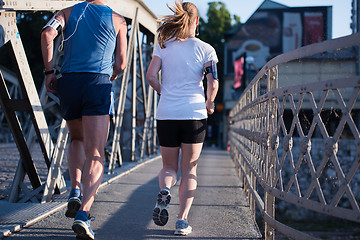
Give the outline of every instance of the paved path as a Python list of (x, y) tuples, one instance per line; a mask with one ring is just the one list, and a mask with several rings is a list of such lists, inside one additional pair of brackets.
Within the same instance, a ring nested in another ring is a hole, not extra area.
[[(95, 233), (95, 239), (99, 240), (122, 239), (178, 239), (173, 235), (178, 207), (178, 183), (172, 190), (173, 197), (169, 209), (170, 218), (167, 225), (163, 227), (156, 226), (152, 221), (152, 212), (158, 190), (157, 175), (161, 167), (161, 160), (159, 159), (148, 163), (100, 189), (91, 212), (97, 218), (92, 223), (92, 227)], [(255, 225), (235, 171), (233, 163), (229, 156), (228, 152), (210, 149), (205, 149), (199, 161), (198, 174), (198, 188), (193, 206), (190, 213), (189, 220), (194, 232), (186, 237), (179, 237), (183, 239), (258, 239), (260, 235)], [(35, 224), (5, 239), (24, 239), (28, 240), (57, 239), (76, 239), (71, 229), (72, 221), (64, 216), (65, 209), (63, 209)]]

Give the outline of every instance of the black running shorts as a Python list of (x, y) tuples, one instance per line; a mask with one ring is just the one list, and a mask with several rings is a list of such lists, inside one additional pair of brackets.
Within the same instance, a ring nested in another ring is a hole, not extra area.
[(159, 139), (160, 146), (167, 147), (179, 147), (183, 143), (191, 144), (196, 143), (203, 143), (205, 138), (207, 125), (207, 119), (200, 120), (157, 120), (157, 131)]

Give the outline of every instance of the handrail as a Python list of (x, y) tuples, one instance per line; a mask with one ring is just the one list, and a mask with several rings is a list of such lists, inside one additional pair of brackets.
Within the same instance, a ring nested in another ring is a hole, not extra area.
[[(306, 83), (292, 82), (288, 87), (278, 87), (284, 85), (281, 80), (287, 78), (283, 70), (283, 65), (289, 67), (289, 63), (296, 65), (296, 61), (303, 61), (314, 55), (331, 51), (338, 51), (344, 48), (360, 46), (360, 33), (306, 46), (278, 56), (269, 61), (258, 73), (244, 91), (237, 104), (230, 112), (230, 124), (229, 137), (231, 149), (231, 155), (239, 170), (239, 174), (244, 183), (244, 191), (248, 193), (250, 206), (255, 215), (255, 203), (261, 213), (265, 224), (265, 239), (275, 239), (275, 230), (292, 239), (316, 239), (315, 237), (286, 225), (275, 219), (275, 198), (297, 207), (360, 223), (359, 195), (353, 182), (359, 180), (355, 173), (359, 170), (360, 152), (360, 123), (356, 120), (360, 118), (360, 76), (354, 72), (342, 77), (315, 81)], [(324, 120), (324, 113), (337, 113), (336, 126), (333, 130)], [(329, 173), (335, 186), (330, 190), (326, 183)], [(351, 145), (355, 147), (348, 150), (349, 155), (340, 154), (341, 149)], [(263, 189), (264, 194), (260, 194), (257, 190), (257, 185)], [(309, 117), (305, 125), (303, 119)], [(312, 57), (313, 62), (319, 61)]]
[[(299, 48), (287, 53), (282, 54), (273, 58), (266, 64), (262, 68), (252, 80), (244, 91), (244, 93), (248, 91), (260, 78), (262, 76), (271, 68), (280, 64), (286, 63), (293, 60), (302, 58), (316, 54), (322, 53), (322, 52), (334, 50), (338, 48), (345, 48), (353, 46), (358, 46), (360, 39), (360, 33), (355, 34), (344, 37), (342, 37), (335, 39), (328, 40), (320, 43), (316, 43)], [(245, 94), (241, 95), (244, 96)]]

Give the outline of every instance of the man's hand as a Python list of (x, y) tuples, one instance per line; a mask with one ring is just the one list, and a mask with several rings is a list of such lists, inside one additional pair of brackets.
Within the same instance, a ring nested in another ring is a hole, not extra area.
[(112, 81), (116, 80), (117, 77), (118, 76), (113, 74), (110, 78), (110, 81)]
[(57, 79), (55, 75), (56, 74), (48, 74), (50, 75), (46, 75), (46, 88), (48, 92), (52, 93), (56, 93), (57, 83)]

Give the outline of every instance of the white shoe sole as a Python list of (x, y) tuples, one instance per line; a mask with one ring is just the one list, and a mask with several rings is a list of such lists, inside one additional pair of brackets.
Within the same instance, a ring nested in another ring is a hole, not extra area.
[(94, 235), (89, 228), (83, 221), (79, 220), (75, 220), (72, 226), (73, 231), (77, 234), (77, 238), (84, 239), (89, 239), (94, 240)]
[(190, 226), (186, 227), (188, 228), (182, 229), (175, 229), (177, 230), (173, 233), (176, 235), (181, 235), (185, 236), (191, 233), (192, 231), (192, 227)]

